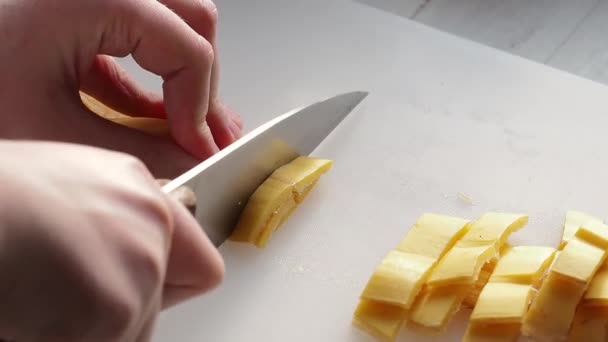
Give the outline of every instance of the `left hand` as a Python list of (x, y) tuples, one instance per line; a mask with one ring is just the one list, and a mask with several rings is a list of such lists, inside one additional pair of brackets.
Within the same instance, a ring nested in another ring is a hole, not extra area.
[[(218, 61), (215, 40), (217, 12), (212, 0), (73, 0), (51, 1), (27, 0), (5, 0), (0, 3), (0, 86), (0, 139), (38, 139), (80, 143), (128, 153), (141, 159), (157, 178), (172, 178), (236, 140), (241, 134), (242, 124), (238, 116), (221, 102), (218, 95)], [(80, 89), (120, 112), (130, 115), (167, 118), (173, 139), (154, 137), (107, 121), (90, 112), (81, 102), (79, 94)], [(151, 94), (138, 86), (110, 56), (123, 56), (132, 55), (139, 65), (163, 78), (163, 97)]]

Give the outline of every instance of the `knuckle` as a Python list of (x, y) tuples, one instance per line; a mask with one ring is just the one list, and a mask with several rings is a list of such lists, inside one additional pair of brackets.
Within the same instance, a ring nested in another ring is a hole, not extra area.
[(205, 18), (204, 16), (204, 21), (210, 25), (210, 26), (214, 27), (217, 25), (219, 17), (218, 9), (214, 2), (211, 0), (202, 0), (203, 7), (204, 11), (203, 11)]
[(140, 310), (135, 300), (129, 298), (129, 296), (125, 295), (124, 290), (120, 292), (116, 291), (107, 291), (88, 293), (88, 299), (89, 305), (87, 305), (89, 314), (85, 317), (91, 322), (87, 326), (98, 328), (100, 331), (96, 333), (106, 336), (105, 337), (118, 340), (126, 334), (137, 320)]
[(217, 287), (223, 282), (225, 275), (225, 267), (223, 259), (220, 256), (216, 257), (206, 256), (208, 257), (199, 259), (199, 264), (195, 266), (197, 270), (196, 274), (199, 276), (196, 280), (195, 284), (193, 284), (197, 289), (199, 293), (204, 293)]
[(98, 313), (102, 317), (106, 317), (107, 321), (107, 331), (117, 335), (116, 337), (121, 336), (128, 332), (136, 321), (140, 311), (135, 301), (124, 296), (115, 296), (111, 298)]
[(159, 225), (166, 229), (172, 225), (172, 217), (167, 198), (163, 197), (160, 193), (160, 191), (143, 191), (138, 196), (137, 202), (142, 212), (149, 213), (152, 218), (154, 224)]
[(145, 164), (139, 159), (131, 155), (127, 154), (118, 153), (118, 158), (124, 170), (126, 170), (126, 174), (130, 175), (131, 185), (124, 189), (127, 191), (121, 193), (126, 197), (125, 201), (141, 212), (146, 214), (152, 224), (163, 227), (165, 235), (169, 232), (172, 225), (172, 216), (167, 197), (163, 195), (158, 182), (150, 172)]
[(196, 55), (200, 61), (206, 65), (212, 65), (215, 56), (213, 46), (204, 37), (198, 36), (196, 49), (198, 50)]
[(220, 285), (223, 281), (225, 276), (225, 268), (223, 262), (221, 262), (221, 264), (211, 268), (208, 274), (208, 278), (206, 286), (204, 288), (205, 291), (208, 290), (215, 288)]
[(134, 261), (135, 267), (138, 271), (140, 276), (139, 279), (142, 283), (143, 292), (140, 294), (145, 298), (150, 298), (158, 287), (163, 283), (165, 270), (161, 246), (155, 246), (143, 246), (137, 251), (137, 255)]

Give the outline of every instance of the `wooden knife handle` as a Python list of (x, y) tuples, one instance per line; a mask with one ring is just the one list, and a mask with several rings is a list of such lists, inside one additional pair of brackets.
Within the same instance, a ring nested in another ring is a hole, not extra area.
[[(167, 194), (171, 197), (175, 199), (182, 204), (189, 210), (192, 215), (195, 215), (196, 209), (196, 198), (195, 194), (193, 190), (186, 186), (182, 186)], [(161, 186), (165, 185), (171, 180), (165, 179), (157, 179), (157, 183)]]

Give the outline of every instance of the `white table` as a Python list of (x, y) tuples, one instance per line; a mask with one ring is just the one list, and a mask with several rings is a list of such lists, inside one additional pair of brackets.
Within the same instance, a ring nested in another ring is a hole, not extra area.
[[(554, 245), (559, 241), (562, 219), (567, 209), (579, 209), (605, 218), (608, 213), (606, 169), (608, 165), (606, 130), (608, 126), (608, 90), (603, 86), (427, 28), (416, 23), (348, 1), (312, 0), (288, 4), (283, 0), (244, 1), (220, 0), (220, 45), (222, 57), (222, 92), (226, 100), (243, 115), (248, 130), (285, 111), (334, 94), (352, 90), (370, 90), (370, 96), (313, 154), (336, 160), (334, 169), (322, 179), (313, 193), (263, 251), (248, 246), (226, 243), (220, 249), (226, 261), (227, 276), (223, 285), (214, 292), (162, 314), (155, 341), (199, 342), (282, 341), (373, 341), (349, 324), (358, 296), (380, 258), (401, 239), (418, 216), (429, 211), (474, 218), (487, 210), (524, 212), (530, 215), (530, 225), (512, 237), (512, 243)], [(465, 310), (451, 327), (445, 341), (458, 341), (464, 327)], [(424, 337), (402, 333), (401, 341), (427, 341)], [(472, 205), (458, 198), (459, 191), (472, 197)], [(151, 87), (158, 87), (157, 80), (140, 75)]]

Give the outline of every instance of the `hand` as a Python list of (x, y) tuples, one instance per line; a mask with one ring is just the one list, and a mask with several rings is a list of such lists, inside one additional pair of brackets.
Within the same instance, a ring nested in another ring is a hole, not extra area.
[[(139, 157), (158, 178), (172, 178), (231, 143), (240, 136), (242, 124), (238, 116), (221, 102), (218, 95), (219, 67), (215, 43), (217, 12), (212, 0), (65, 0), (61, 1), (5, 0), (0, 3), (0, 82), (0, 138), (23, 139), (37, 139), (81, 143), (128, 153)], [(173, 139), (153, 137), (104, 120), (90, 112), (80, 101), (79, 90), (89, 94), (120, 112), (130, 115), (168, 119)], [(163, 78), (163, 97), (151, 94), (136, 84), (110, 56), (125, 56), (130, 54), (145, 69)]]
[(95, 148), (63, 143), (0, 142), (0, 179), (4, 180), (0, 196), (0, 340), (21, 341), (77, 342), (102, 341), (124, 342), (149, 341), (158, 311), (213, 288), (222, 280), (224, 267), (221, 257), (186, 208), (173, 199), (163, 194), (155, 179), (148, 173), (144, 165), (132, 156)]

